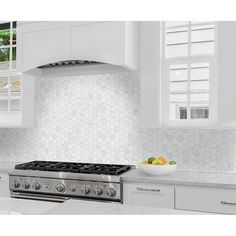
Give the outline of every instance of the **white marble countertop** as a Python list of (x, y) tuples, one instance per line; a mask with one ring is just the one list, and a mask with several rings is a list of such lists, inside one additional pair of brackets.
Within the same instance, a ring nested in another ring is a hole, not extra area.
[(60, 203), (53, 202), (41, 201), (25, 199), (18, 199), (7, 197), (0, 197), (0, 215), (6, 215), (10, 214), (14, 215), (23, 214), (29, 215), (42, 214), (50, 209), (51, 209), (60, 205)]
[(8, 173), (12, 171), (13, 170), (14, 170), (15, 165), (18, 164), (19, 164), (19, 162), (7, 161), (0, 161), (0, 172)]
[[(181, 171), (175, 171), (169, 175), (163, 176), (153, 176), (146, 174), (138, 168), (125, 173), (122, 177), (124, 182), (136, 182), (157, 183), (162, 184), (179, 185), (183, 185), (209, 187), (229, 188), (236, 189), (236, 174), (222, 173), (203, 172)], [(14, 170), (15, 165), (20, 163), (19, 162), (7, 161), (0, 161), (0, 172), (8, 173)]]
[(164, 184), (177, 185), (181, 185), (205, 187), (210, 187), (229, 188), (236, 189), (236, 174), (219, 173), (201, 172), (176, 171), (170, 174), (171, 175), (161, 176), (152, 176), (147, 174), (143, 172), (139, 169), (137, 168), (124, 174), (122, 178), (124, 182), (136, 182), (155, 183)]
[(117, 203), (105, 202), (101, 202), (81, 200), (69, 200), (43, 213), (47, 215), (157, 215), (172, 214), (170, 215), (177, 214), (208, 214), (206, 213), (180, 210), (149, 207), (139, 206), (134, 206)]

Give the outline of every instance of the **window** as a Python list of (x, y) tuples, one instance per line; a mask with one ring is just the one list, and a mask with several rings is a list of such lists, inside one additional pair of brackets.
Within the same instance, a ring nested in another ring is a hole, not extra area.
[(194, 122), (199, 121), (203, 122), (213, 120), (214, 118), (215, 100), (215, 93), (213, 88), (216, 82), (216, 78), (214, 77), (215, 51), (215, 46), (216, 42), (215, 35), (215, 22), (171, 21), (173, 22), (163, 22), (162, 27), (162, 38), (161, 42), (162, 60), (162, 72), (161, 76), (163, 85), (162, 98), (163, 101), (162, 106), (163, 122), (178, 122), (189, 121)]
[[(195, 107), (197, 108), (192, 107), (191, 110), (191, 119), (207, 119), (208, 117), (208, 107)], [(179, 115), (180, 119), (187, 119), (187, 107), (180, 107), (179, 110), (180, 114)]]
[(0, 77), (0, 119), (3, 120), (16, 119), (20, 119), (21, 113), (21, 89), (22, 91), (21, 84), (21, 77), (19, 76), (8, 76), (4, 77)]
[(5, 70), (14, 70), (16, 67), (16, 22), (0, 22), (0, 71)]

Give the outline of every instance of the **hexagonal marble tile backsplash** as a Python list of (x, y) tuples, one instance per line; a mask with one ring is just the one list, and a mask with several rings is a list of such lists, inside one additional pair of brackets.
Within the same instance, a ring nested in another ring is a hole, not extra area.
[(20, 161), (43, 160), (51, 160), (114, 163), (124, 163), (135, 164), (140, 160), (149, 156), (161, 154), (165, 155), (170, 159), (175, 159), (178, 163), (178, 168), (182, 170), (221, 172), (236, 172), (236, 130), (204, 130), (172, 129), (144, 129), (138, 127), (138, 117), (140, 97), (138, 78), (132, 72), (120, 72), (107, 74), (85, 75), (65, 77), (43, 77), (38, 80), (36, 92), (36, 127), (27, 129), (0, 129), (0, 160)]

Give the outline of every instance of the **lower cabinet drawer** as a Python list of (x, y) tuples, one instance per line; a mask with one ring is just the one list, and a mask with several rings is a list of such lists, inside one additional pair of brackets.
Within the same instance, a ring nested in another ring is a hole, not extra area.
[(176, 201), (175, 205), (176, 209), (187, 210), (193, 210), (205, 212), (221, 213), (230, 214), (236, 214), (236, 190), (230, 190), (211, 188), (189, 187), (176, 187), (175, 189), (176, 197)]
[(135, 205), (139, 205), (152, 207), (165, 208), (169, 208), (173, 209), (174, 207), (174, 187), (170, 186), (160, 185), (141, 183), (124, 183), (123, 188), (123, 198), (124, 204)]

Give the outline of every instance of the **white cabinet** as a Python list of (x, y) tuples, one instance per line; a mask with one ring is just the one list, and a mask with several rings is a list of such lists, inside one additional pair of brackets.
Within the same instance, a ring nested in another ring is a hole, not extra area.
[(174, 187), (172, 186), (168, 186), (156, 184), (140, 183), (126, 183), (126, 181), (123, 185), (123, 196), (124, 204), (133, 205), (141, 205), (145, 206), (163, 208), (167, 208), (174, 209)]
[(26, 24), (18, 22), (18, 26), (17, 35), (18, 39), (17, 56), (17, 70), (23, 72), (49, 63), (68, 60), (86, 60), (95, 61), (122, 66), (133, 70), (137, 70), (137, 44), (138, 30), (137, 23), (133, 22), (33, 22)]
[(176, 186), (166, 185), (155, 183), (150, 184), (142, 182), (123, 182), (123, 203), (129, 205), (137, 205), (150, 207), (163, 208), (192, 211), (211, 213), (230, 214), (236, 214), (236, 189), (229, 189), (213, 188), (205, 187), (183, 186)]
[(0, 173), (0, 197), (10, 197), (9, 184), (9, 175), (6, 173)]
[(34, 92), (35, 79), (35, 75), (30, 73), (21, 74), (14, 72), (8, 72), (6, 73), (0, 73), (0, 127), (6, 128), (7, 127), (32, 127), (34, 124), (34, 98), (35, 90)]
[(175, 191), (176, 195), (176, 209), (187, 210), (191, 210), (207, 212), (219, 213), (232, 214), (236, 214), (236, 190), (228, 189), (207, 188), (193, 187), (176, 187)]
[(142, 22), (140, 29), (141, 34), (140, 43), (140, 69), (141, 91), (141, 99), (140, 118), (140, 122), (141, 126), (149, 128), (150, 127), (156, 127), (160, 125), (160, 95), (159, 97), (160, 89), (160, 83), (158, 74), (160, 69), (160, 49), (159, 45), (160, 31), (160, 22)]
[(218, 23), (218, 82), (219, 80), (218, 89), (218, 115), (219, 123), (224, 126), (236, 126), (236, 108), (235, 103), (236, 99), (235, 86), (236, 88), (235, 71), (235, 61), (236, 49), (235, 45), (236, 37), (236, 22), (224, 21)]

